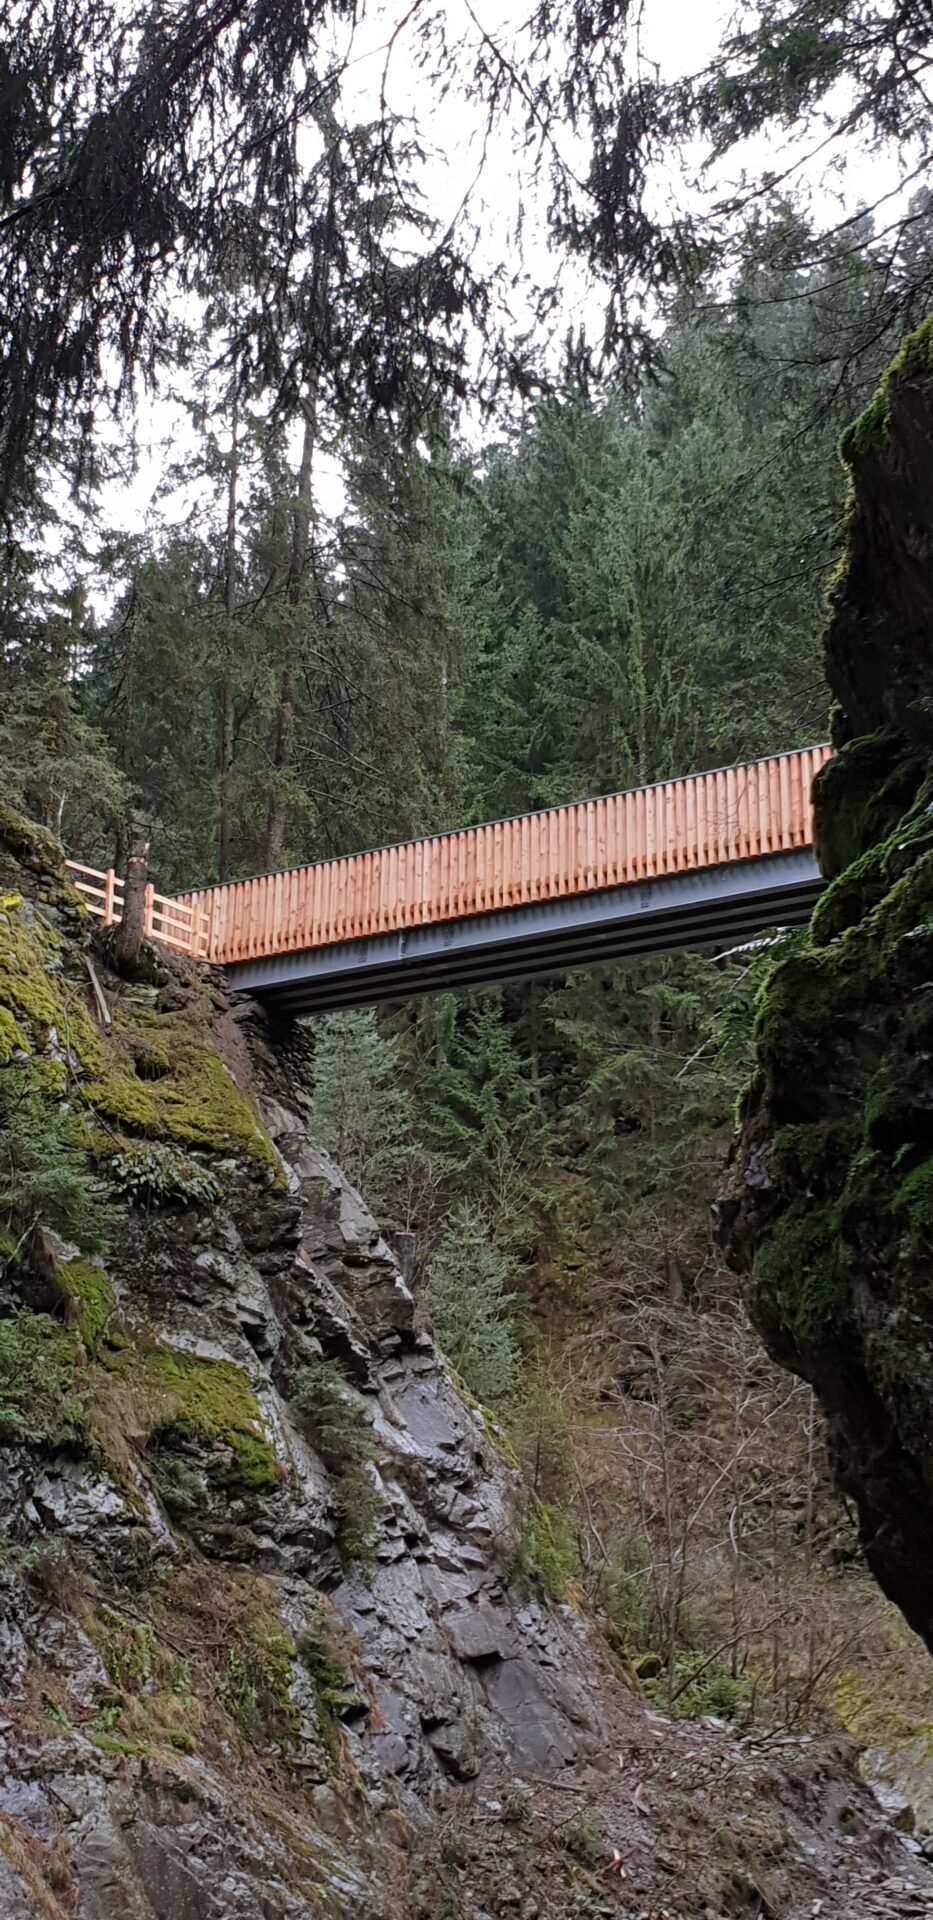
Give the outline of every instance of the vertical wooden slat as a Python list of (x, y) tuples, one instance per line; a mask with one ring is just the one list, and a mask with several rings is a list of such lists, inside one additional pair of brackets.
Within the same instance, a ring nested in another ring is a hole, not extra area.
[(780, 757), (779, 766), (780, 790), (780, 848), (788, 848), (792, 846), (791, 827), (791, 807), (790, 772), (787, 755)]
[(684, 783), (684, 811), (685, 817), (684, 860), (687, 868), (695, 869), (698, 863), (697, 855), (696, 808), (696, 796), (697, 782), (691, 778)]
[(795, 752), (791, 757), (792, 829), (794, 846), (801, 846), (805, 838), (805, 804), (802, 772), (802, 756)]
[[(747, 858), (812, 844), (812, 782), (832, 750), (820, 745), (714, 773), (694, 776), (367, 853), (163, 899), (148, 886), (145, 907), (147, 930), (196, 956), (226, 962), (362, 937), (378, 932), (641, 880), (668, 872)], [(121, 885), (110, 868), (102, 872), (68, 862), (91, 913), (111, 924), (121, 910)]]
[(725, 859), (730, 860), (735, 859), (738, 849), (738, 816), (736, 770), (728, 767), (725, 773), (727, 826), (725, 845)]
[(767, 824), (768, 800), (767, 767), (765, 762), (759, 762), (756, 769), (756, 822), (755, 853), (761, 855), (767, 851)]
[(739, 769), (736, 774), (736, 853), (739, 858), (748, 857), (750, 838), (749, 807), (749, 769)]
[(655, 877), (659, 871), (657, 788), (649, 787), (645, 789), (645, 865), (646, 877), (651, 878)]

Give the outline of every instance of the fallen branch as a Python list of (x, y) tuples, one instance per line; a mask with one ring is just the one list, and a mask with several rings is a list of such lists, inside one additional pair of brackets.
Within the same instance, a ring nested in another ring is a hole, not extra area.
[(100, 1015), (101, 1022), (109, 1028), (112, 1024), (112, 1020), (108, 1005), (99, 982), (94, 966), (89, 956), (85, 954), (85, 962), (89, 975)]

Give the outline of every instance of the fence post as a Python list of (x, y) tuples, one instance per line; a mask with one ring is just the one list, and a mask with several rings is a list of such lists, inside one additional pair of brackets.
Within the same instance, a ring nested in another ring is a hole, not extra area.
[(152, 882), (148, 882), (145, 887), (144, 902), (143, 933), (145, 938), (151, 939), (153, 930), (154, 892), (154, 886)]
[(221, 899), (221, 890), (215, 887), (210, 892), (207, 918), (208, 922), (206, 940), (206, 958), (212, 962), (216, 959), (216, 954), (218, 923), (218, 910)]
[(105, 925), (112, 925), (114, 918), (115, 884), (115, 871), (110, 867), (104, 871), (104, 887), (103, 916)]

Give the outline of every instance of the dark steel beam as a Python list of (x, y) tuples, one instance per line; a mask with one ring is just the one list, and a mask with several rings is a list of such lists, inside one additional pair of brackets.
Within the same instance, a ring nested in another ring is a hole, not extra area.
[(731, 945), (767, 928), (799, 924), (807, 918), (824, 884), (810, 848), (675, 874), (592, 893), (566, 896), (460, 920), (431, 923), (385, 934), (228, 965), (225, 970), (230, 989), (249, 993), (294, 1014), (363, 1004), (590, 965), (679, 948), (713, 948)]

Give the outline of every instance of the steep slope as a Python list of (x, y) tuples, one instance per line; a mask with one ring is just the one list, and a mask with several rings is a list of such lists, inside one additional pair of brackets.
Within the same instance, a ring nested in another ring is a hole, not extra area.
[(512, 1574), (529, 1499), (493, 1425), (461, 1397), (419, 1320), (396, 1261), (360, 1199), (308, 1139), (302, 1115), (302, 1035), (270, 1036), (257, 1009), (227, 1006), (219, 980), (149, 955), (148, 978), (129, 985), (112, 975), (64, 880), (57, 847), (8, 816), (0, 858), (0, 1219), (5, 1223), (0, 1301), (0, 1497), (5, 1543), (0, 1569), (0, 1911), (11, 1920), (341, 1920), (477, 1920), (588, 1915), (889, 1915), (932, 1910), (933, 1875), (904, 1849), (855, 1775), (846, 1743), (743, 1741), (721, 1725), (670, 1725), (626, 1690), (587, 1620)]
[(773, 1355), (814, 1384), (828, 1417), (840, 1482), (857, 1506), (865, 1554), (884, 1589), (933, 1648), (933, 906), (933, 320), (908, 339), (868, 410), (846, 436), (842, 449), (851, 474), (845, 553), (832, 596), (825, 651), (840, 752), (816, 782), (817, 848), (830, 885), (806, 933), (790, 942), (764, 991), (758, 1022), (758, 1072), (747, 1102), (739, 1151), (723, 1203), (724, 1226), (733, 1261), (746, 1275), (749, 1308)]

